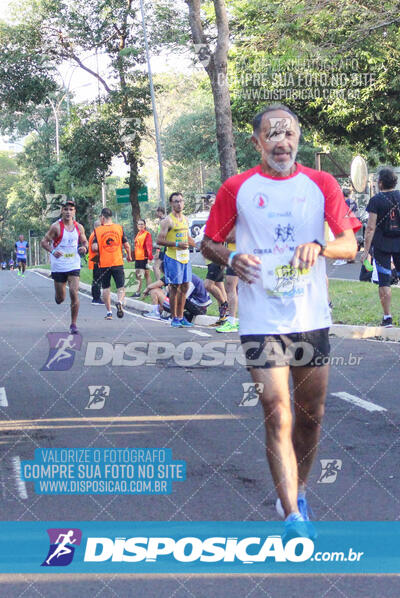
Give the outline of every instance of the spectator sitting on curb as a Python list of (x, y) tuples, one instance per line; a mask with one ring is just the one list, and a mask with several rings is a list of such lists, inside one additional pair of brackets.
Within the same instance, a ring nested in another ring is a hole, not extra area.
[[(189, 284), (189, 288), (186, 295), (186, 299), (184, 307), (184, 315), (190, 323), (196, 315), (205, 315), (208, 307), (212, 302), (210, 297), (205, 288), (203, 281), (192, 273), (192, 279)], [(163, 309), (170, 314), (170, 309), (168, 293), (166, 294), (163, 289), (166, 284), (164, 276), (161, 279), (149, 285), (144, 291), (143, 296), (150, 295), (152, 302), (152, 310), (143, 315), (148, 318), (161, 320)]]

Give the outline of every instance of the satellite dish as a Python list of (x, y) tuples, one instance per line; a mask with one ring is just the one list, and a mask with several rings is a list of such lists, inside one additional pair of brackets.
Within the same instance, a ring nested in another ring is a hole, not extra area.
[(352, 184), (355, 190), (360, 193), (364, 193), (366, 189), (368, 181), (368, 170), (366, 161), (359, 155), (354, 157), (351, 163), (350, 172), (350, 176)]

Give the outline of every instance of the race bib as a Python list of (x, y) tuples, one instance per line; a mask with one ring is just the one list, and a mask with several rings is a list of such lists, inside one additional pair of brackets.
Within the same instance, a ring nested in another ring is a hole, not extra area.
[(75, 257), (76, 254), (74, 253), (64, 253), (63, 256), (65, 258), (71, 258)]
[(180, 249), (176, 249), (176, 257), (177, 261), (183, 264), (184, 264), (188, 263), (189, 259), (189, 250), (187, 249), (184, 250)]
[(264, 288), (270, 296), (285, 297), (304, 295), (305, 286), (310, 283), (311, 269), (303, 269), (295, 268), (288, 264), (283, 264), (271, 259), (262, 262), (262, 279)]

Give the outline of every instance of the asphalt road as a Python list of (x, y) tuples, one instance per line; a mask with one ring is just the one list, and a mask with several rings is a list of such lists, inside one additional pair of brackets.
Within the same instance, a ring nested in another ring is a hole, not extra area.
[[(82, 295), (78, 325), (83, 340), (69, 369), (60, 372), (44, 370), (49, 351), (48, 333), (66, 333), (69, 323), (69, 301), (59, 307), (54, 303), (52, 281), (31, 272), (23, 279), (10, 272), (0, 272), (1, 347), (0, 408), (0, 480), (3, 521), (49, 521), (53, 520), (112, 521), (244, 521), (275, 520), (275, 493), (265, 460), (261, 406), (243, 406), (243, 384), (251, 380), (244, 367), (229, 357), (238, 345), (238, 335), (217, 335), (213, 329), (199, 326), (192, 330), (176, 329), (128, 312), (122, 320), (104, 321), (104, 308), (92, 306), (88, 297)], [(400, 516), (400, 479), (399, 454), (400, 408), (398, 388), (399, 343), (345, 340), (332, 338), (332, 364), (327, 406), (319, 450), (309, 483), (309, 499), (317, 520), (398, 520)], [(76, 576), (61, 574), (37, 576), (0, 576), (0, 596), (22, 596), (71, 597), (84, 590), (90, 596), (194, 597), (299, 597), (399, 598), (400, 579), (392, 576), (221, 576)], [(187, 461), (187, 481), (174, 483), (171, 496), (49, 496), (35, 494), (32, 482), (18, 483), (16, 462), (33, 459), (34, 448), (66, 447), (171, 447), (174, 458)], [(193, 351), (211, 353), (207, 343), (216, 340), (226, 342), (226, 364), (207, 366), (198, 362), (187, 362), (176, 352), (168, 359), (154, 359), (154, 343), (172, 343), (175, 349), (183, 342), (195, 343)], [(122, 348), (131, 342), (153, 343), (146, 365), (122, 365)], [(322, 472), (320, 459), (342, 461), (335, 483), (318, 483)], [(101, 409), (89, 408), (91, 386), (110, 387)], [(97, 366), (93, 360), (105, 355), (104, 351), (113, 351), (113, 361)], [(375, 404), (385, 410), (370, 411)], [(63, 356), (52, 364), (63, 362)]]

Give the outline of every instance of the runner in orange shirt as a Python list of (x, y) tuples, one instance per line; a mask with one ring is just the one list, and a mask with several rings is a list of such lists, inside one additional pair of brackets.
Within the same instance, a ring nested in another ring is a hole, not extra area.
[(118, 300), (116, 304), (118, 318), (122, 318), (124, 314), (123, 309), (123, 304), (125, 296), (125, 278), (124, 273), (122, 247), (126, 250), (128, 262), (132, 261), (131, 253), (131, 249), (121, 225), (112, 223), (112, 211), (108, 208), (103, 208), (101, 212), (100, 219), (101, 225), (95, 229), (92, 244), (92, 249), (99, 252), (99, 265), (101, 272), (101, 279), (103, 291), (103, 300), (106, 306), (107, 312), (105, 319), (112, 320), (111, 301), (111, 294), (110, 289), (112, 276), (115, 282), (117, 288)]

